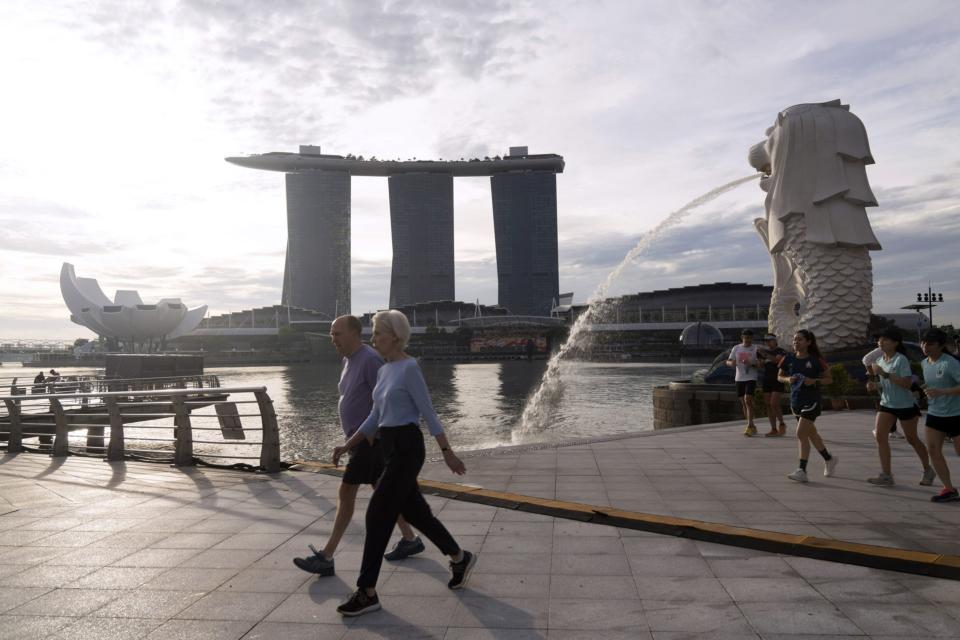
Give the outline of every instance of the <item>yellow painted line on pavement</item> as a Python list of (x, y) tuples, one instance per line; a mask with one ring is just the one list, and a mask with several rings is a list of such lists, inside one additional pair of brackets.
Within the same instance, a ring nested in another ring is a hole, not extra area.
[[(960, 556), (872, 545), (818, 537), (777, 532), (671, 516), (637, 512), (620, 509), (491, 490), (461, 484), (420, 479), (419, 484), (424, 493), (470, 502), (603, 525), (632, 529), (801, 557), (805, 557), (888, 570), (960, 580)], [(342, 470), (328, 463), (297, 461), (298, 466), (332, 475), (342, 475)]]

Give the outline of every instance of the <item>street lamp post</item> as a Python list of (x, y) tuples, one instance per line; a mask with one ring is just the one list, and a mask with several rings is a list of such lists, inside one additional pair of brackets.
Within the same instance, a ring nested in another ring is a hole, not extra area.
[(922, 306), (927, 308), (930, 327), (934, 327), (932, 316), (932, 310), (936, 303), (943, 303), (943, 293), (934, 293), (928, 284), (928, 291), (925, 293), (917, 293), (917, 307), (923, 302)]

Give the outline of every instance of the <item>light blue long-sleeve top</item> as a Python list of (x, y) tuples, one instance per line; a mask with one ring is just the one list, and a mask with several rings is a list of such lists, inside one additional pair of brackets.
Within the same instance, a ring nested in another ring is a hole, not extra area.
[(376, 386), (373, 391), (373, 407), (369, 415), (358, 430), (367, 436), (373, 436), (377, 429), (415, 424), (419, 424), (421, 415), (426, 422), (431, 436), (438, 436), (444, 431), (433, 407), (425, 381), (416, 360), (412, 358), (405, 358), (400, 360), (386, 363), (378, 370)]

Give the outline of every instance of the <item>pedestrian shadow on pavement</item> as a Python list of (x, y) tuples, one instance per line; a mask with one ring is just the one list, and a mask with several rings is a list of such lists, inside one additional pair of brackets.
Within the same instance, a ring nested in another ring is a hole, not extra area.
[(548, 612), (544, 611), (544, 618), (539, 625), (529, 611), (513, 606), (505, 598), (492, 596), (473, 591), (469, 586), (459, 592), (461, 612), (456, 612), (450, 626), (462, 627), (474, 627), (479, 624), (482, 628), (490, 630), (494, 638), (497, 631), (514, 630), (525, 630), (531, 635), (524, 635), (525, 640), (529, 638), (546, 639), (545, 632), (539, 630), (548, 627)]
[[(294, 475), (292, 475), (297, 472), (286, 472), (270, 480), (271, 489), (275, 495), (279, 496), (279, 494), (272, 486), (273, 482), (278, 482), (291, 490), (296, 497), (291, 502), (298, 499), (302, 499), (319, 508), (323, 509), (325, 512), (335, 508), (335, 503), (326, 498), (319, 492), (317, 488), (306, 483), (301, 480)], [(261, 497), (262, 494), (257, 494), (257, 499), (264, 501)]]
[(435, 628), (438, 633), (433, 633), (430, 629), (414, 624), (389, 611), (388, 605), (384, 605), (384, 609), (358, 617), (345, 619), (349, 627), (357, 629), (363, 629), (365, 637), (378, 637), (393, 640), (404, 638), (430, 640), (435, 639), (440, 640), (445, 634), (446, 629)]

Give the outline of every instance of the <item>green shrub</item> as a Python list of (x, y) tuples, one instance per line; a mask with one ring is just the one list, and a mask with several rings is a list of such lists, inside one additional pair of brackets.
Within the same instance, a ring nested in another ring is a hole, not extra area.
[(825, 386), (825, 391), (829, 397), (835, 399), (839, 399), (845, 396), (852, 394), (857, 385), (856, 381), (850, 377), (844, 365), (838, 363), (830, 366), (829, 370), (832, 380), (831, 384)]

